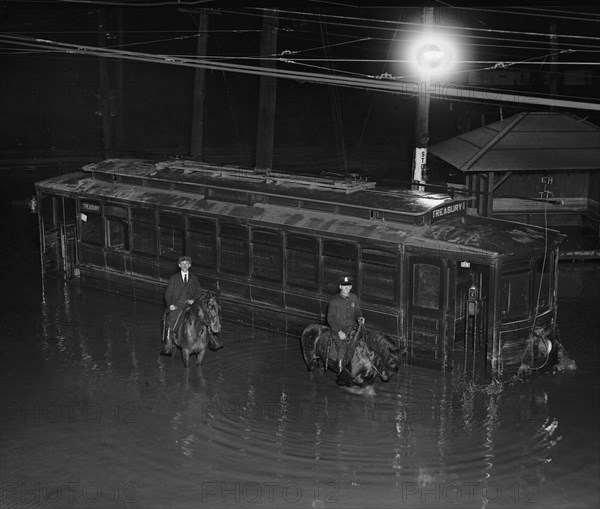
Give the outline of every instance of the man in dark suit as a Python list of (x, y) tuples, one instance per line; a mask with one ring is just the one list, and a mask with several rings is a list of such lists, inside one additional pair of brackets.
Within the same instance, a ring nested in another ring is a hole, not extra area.
[[(165, 293), (165, 300), (167, 307), (167, 324), (166, 337), (164, 340), (162, 353), (169, 355), (171, 354), (173, 340), (175, 339), (179, 328), (181, 315), (184, 309), (186, 304), (192, 304), (202, 293), (201, 285), (196, 275), (189, 272), (192, 264), (191, 256), (181, 256), (179, 260), (180, 271), (172, 275), (168, 281)], [(223, 346), (217, 338), (213, 338), (210, 345), (212, 349), (217, 349)]]

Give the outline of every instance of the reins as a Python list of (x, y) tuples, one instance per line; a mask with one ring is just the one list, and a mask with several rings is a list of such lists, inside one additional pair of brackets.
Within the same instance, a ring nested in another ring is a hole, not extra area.
[[(175, 331), (182, 316), (193, 307), (195, 303), (197, 305), (202, 309), (207, 311), (202, 314), (210, 314), (208, 309), (208, 305), (200, 306), (199, 301), (207, 296), (203, 295), (197, 297), (192, 304), (186, 304), (178, 316), (173, 327)], [(212, 325), (210, 321), (204, 318), (200, 318), (198, 315), (198, 321), (205, 327), (210, 330), (212, 329)], [(207, 304), (212, 299), (215, 297), (211, 297), (207, 299)], [(215, 314), (218, 316), (218, 312)], [(218, 303), (216, 305), (218, 308)]]
[(354, 351), (358, 342), (357, 337), (358, 337), (360, 332), (364, 331), (364, 324), (360, 323), (354, 335), (353, 336), (350, 346), (353, 350)]
[[(353, 355), (356, 351), (357, 346), (365, 332), (365, 328), (363, 323), (360, 323), (353, 337), (352, 341)], [(383, 378), (380, 371), (377, 368), (374, 362), (370, 360), (370, 364), (377, 375)], [(359, 337), (359, 333), (362, 333), (360, 340), (356, 338)], [(368, 349), (367, 343), (363, 340), (366, 348)]]

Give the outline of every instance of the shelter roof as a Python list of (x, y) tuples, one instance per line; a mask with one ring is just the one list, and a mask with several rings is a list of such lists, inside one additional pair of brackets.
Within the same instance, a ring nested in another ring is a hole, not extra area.
[(452, 165), (463, 172), (489, 172), (557, 170), (600, 170), (600, 128), (586, 120), (567, 113), (545, 112), (525, 112), (462, 134), (431, 146), (430, 153)]

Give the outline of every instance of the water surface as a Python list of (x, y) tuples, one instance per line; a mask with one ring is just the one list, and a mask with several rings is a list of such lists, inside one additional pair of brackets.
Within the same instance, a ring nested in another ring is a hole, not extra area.
[(559, 320), (563, 343), (578, 366), (576, 373), (538, 376), (503, 386), (467, 383), (461, 376), (405, 366), (389, 383), (377, 383), (372, 394), (358, 395), (336, 386), (333, 373), (306, 372), (297, 338), (245, 327), (226, 320), (222, 336), (227, 346), (218, 352), (207, 352), (202, 368), (185, 369), (178, 353), (172, 358), (160, 357), (160, 307), (40, 278), (35, 253), (29, 252), (18, 258), (5, 256), (1, 353), (1, 507), (119, 508), (250, 507), (379, 507), (531, 507), (600, 508), (599, 465), (599, 397), (600, 264), (561, 264)]

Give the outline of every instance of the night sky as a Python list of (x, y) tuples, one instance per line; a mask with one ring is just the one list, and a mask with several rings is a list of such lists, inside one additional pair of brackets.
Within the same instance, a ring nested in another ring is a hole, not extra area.
[[(161, 2), (147, 1), (109, 2), (0, 2), (2, 77), (0, 81), (0, 153), (5, 166), (4, 184), (14, 168), (31, 163), (61, 162), (98, 160), (107, 155), (102, 133), (100, 59), (93, 49), (105, 47), (113, 51), (127, 51), (128, 59), (105, 58), (110, 109), (110, 155), (161, 158), (189, 156), (193, 106), (194, 68), (173, 63), (174, 59), (195, 57), (201, 7), (208, 13), (207, 61), (231, 65), (260, 66), (260, 40), (264, 9), (230, 2)], [(444, 86), (455, 85), (489, 93), (490, 100), (432, 100), (430, 112), (430, 144), (523, 111), (549, 110), (550, 106), (493, 101), (497, 92), (598, 103), (600, 48), (597, 32), (600, 8), (550, 4), (533, 7), (451, 7), (434, 3), (433, 31), (451, 35), (456, 63), (448, 75), (435, 79)], [(277, 170), (355, 172), (374, 178), (409, 180), (415, 135), (416, 95), (306, 82), (299, 79), (278, 79), (273, 164)], [(416, 82), (420, 80), (408, 62), (410, 42), (422, 32), (422, 6), (391, 7), (341, 6), (325, 2), (300, 2), (278, 7), (277, 68), (286, 71), (391, 83)], [(204, 160), (253, 167), (255, 159), (260, 79), (257, 75), (209, 69), (206, 74)], [(571, 109), (571, 113), (600, 124), (598, 111)], [(552, 48), (549, 35), (554, 29), (559, 37)]]

